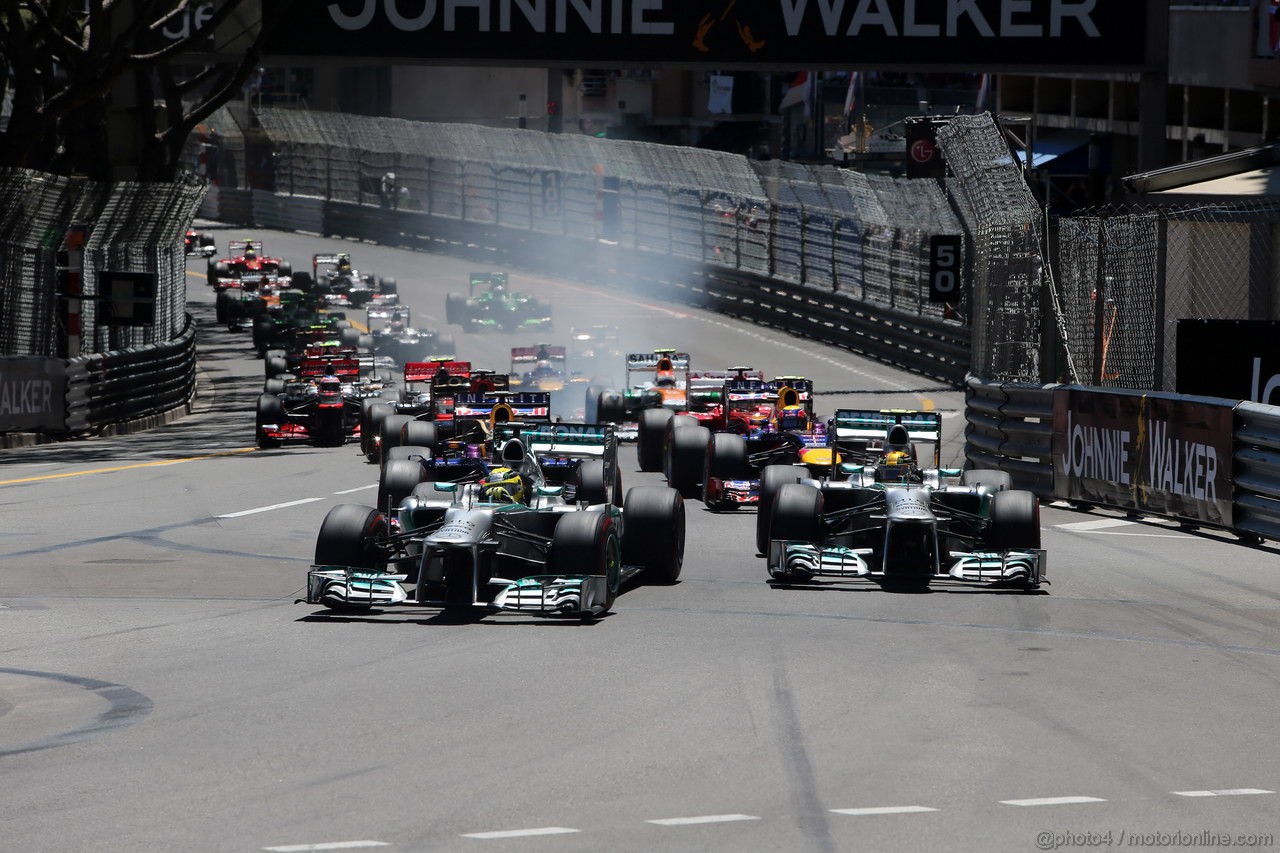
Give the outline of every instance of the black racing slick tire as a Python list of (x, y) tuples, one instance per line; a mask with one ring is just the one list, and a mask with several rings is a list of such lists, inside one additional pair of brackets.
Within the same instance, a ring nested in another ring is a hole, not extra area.
[[(820, 546), (823, 538), (822, 531), (823, 494), (819, 489), (800, 483), (786, 483), (779, 489), (773, 506), (769, 524), (769, 541), (794, 541), (810, 543)], [(784, 566), (774, 569), (775, 576), (791, 580), (807, 580), (813, 577), (811, 573)]]
[(595, 606), (600, 606), (605, 613), (612, 608), (621, 587), (621, 545), (615, 520), (606, 512), (572, 512), (562, 514), (555, 527), (551, 549), (550, 569), (557, 573), (601, 575), (605, 577), (606, 592), (604, 601), (589, 601), (584, 590), (584, 598), (579, 604), (579, 612), (585, 615)]
[(625, 402), (622, 394), (614, 391), (607, 391), (600, 394), (597, 400), (595, 419), (596, 423), (620, 423), (625, 420), (626, 414)]
[(644, 409), (640, 413), (637, 444), (637, 454), (640, 470), (654, 472), (662, 470), (662, 452), (666, 426), (673, 416), (672, 412), (665, 408)]
[(585, 460), (579, 466), (577, 472), (577, 481), (575, 495), (575, 502), (591, 505), (605, 504), (610, 500), (606, 490), (604, 460)]
[(1011, 490), (999, 492), (992, 496), (990, 507), (990, 530), (988, 540), (995, 551), (1039, 549), (1041, 545), (1041, 532), (1038, 501), (1034, 493), (1027, 491)]
[(414, 419), (410, 415), (389, 414), (383, 418), (379, 431), (380, 449), (380, 459), (385, 461), (387, 451), (404, 443), (401, 438), (403, 426)]
[(416, 462), (420, 459), (432, 459), (432, 449), (424, 446), (404, 445), (389, 450), (387, 462), (398, 461), (411, 460)]
[(378, 489), (378, 507), (385, 512), (393, 512), (423, 479), (423, 467), (417, 460), (397, 459), (388, 461), (382, 466)]
[(263, 430), (263, 426), (269, 424), (280, 425), (284, 423), (285, 413), (283, 402), (274, 394), (262, 393), (258, 398), (256, 404), (256, 443), (259, 448), (272, 448), (279, 447), (282, 442), (276, 438), (268, 437)]
[(729, 433), (712, 433), (707, 449), (702, 486), (702, 499), (705, 505), (714, 511), (725, 508), (734, 509), (738, 505), (732, 503), (722, 506), (712, 501), (708, 491), (708, 484), (711, 477), (726, 480), (751, 480), (752, 476), (745, 439), (740, 435)]
[(797, 483), (809, 477), (808, 469), (799, 466), (783, 465), (769, 465), (762, 470), (756, 521), (756, 547), (758, 553), (765, 554), (768, 546), (770, 518), (777, 494), (784, 484)]
[(380, 436), (382, 422), (389, 414), (394, 414), (395, 410), (390, 403), (379, 401), (374, 401), (366, 408), (362, 406), (361, 429), (361, 451), (369, 462), (377, 462), (379, 454), (379, 444), (376, 439)]
[(409, 420), (402, 428), (400, 434), (400, 442), (404, 445), (413, 445), (431, 448), (437, 447), (438, 439), (436, 424), (432, 421), (420, 420)]
[(446, 298), (446, 323), (460, 325), (464, 324), (466, 315), (466, 308), (467, 304), (466, 297), (459, 293), (449, 293)]
[(993, 469), (970, 469), (962, 472), (961, 484), (967, 486), (986, 486), (998, 491), (1005, 491), (1012, 489), (1012, 479), (1010, 474), (1004, 471)]
[(286, 382), (283, 378), (268, 378), (264, 384), (263, 393), (274, 395), (284, 394)]
[(288, 362), (284, 356), (273, 356), (269, 350), (264, 360), (266, 378), (274, 378), (284, 373), (288, 372)]
[(712, 434), (708, 428), (700, 426), (684, 426), (673, 431), (671, 440), (669, 485), (685, 497), (699, 497), (707, 450)]
[(332, 507), (324, 518), (316, 542), (314, 561), (315, 565), (331, 565), (380, 571), (385, 568), (385, 561), (378, 543), (386, 530), (385, 516), (378, 510), (370, 507), (350, 504), (343, 504)]
[(659, 486), (636, 486), (626, 492), (623, 513), (623, 564), (643, 567), (645, 581), (656, 584), (674, 584), (678, 579), (682, 568), (685, 545), (685, 512), (683, 497), (673, 489)]

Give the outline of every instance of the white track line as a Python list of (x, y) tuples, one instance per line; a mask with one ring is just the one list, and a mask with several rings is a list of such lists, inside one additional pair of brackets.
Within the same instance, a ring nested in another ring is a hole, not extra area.
[(1202, 797), (1235, 796), (1271, 794), (1276, 793), (1270, 790), (1250, 788), (1243, 788), (1239, 789), (1203, 790), (1181, 791), (1170, 792), (1175, 795), (1186, 797)]
[(1054, 805), (1077, 804), (1101, 802), (1106, 802), (1106, 799), (1084, 796), (1069, 796), (1065, 797), (1022, 799), (999, 801), (1001, 804), (1008, 805), (1028, 807)]
[(1117, 527), (1131, 526), (1135, 523), (1132, 520), (1108, 518), (1100, 519), (1056, 525), (1058, 529), (1073, 531), (1091, 531)]
[(938, 809), (922, 806), (913, 805), (909, 806), (869, 807), (859, 808), (831, 809), (830, 811), (838, 814), (856, 816), (936, 812)]
[(215, 518), (222, 519), (227, 519), (234, 518), (291, 507), (324, 500), (324, 498), (307, 498), (299, 500), (262, 507), (226, 514), (215, 516)]
[(462, 837), (481, 839), (502, 839), (565, 834), (577, 833), (582, 830), (570, 828), (553, 826), (521, 830), (495, 831), (463, 834)]
[(335, 495), (344, 495), (365, 490), (378, 488), (376, 483), (350, 489), (332, 492)]
[(761, 817), (743, 814), (725, 814), (721, 815), (711, 815), (647, 820), (648, 823), (665, 826), (679, 826), (729, 822), (759, 820)]
[(323, 843), (267, 847), (262, 849), (276, 853), (301, 853), (301, 851), (315, 851), (366, 848), (390, 846), (388, 842), (372, 841), (364, 841), (333, 842)]

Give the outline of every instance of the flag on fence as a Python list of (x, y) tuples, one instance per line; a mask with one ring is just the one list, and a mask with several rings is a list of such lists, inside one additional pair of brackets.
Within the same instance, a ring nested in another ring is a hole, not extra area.
[(851, 73), (843, 111), (843, 115), (847, 121), (852, 122), (854, 119), (854, 112), (859, 107), (858, 87), (860, 84), (860, 72), (855, 71)]

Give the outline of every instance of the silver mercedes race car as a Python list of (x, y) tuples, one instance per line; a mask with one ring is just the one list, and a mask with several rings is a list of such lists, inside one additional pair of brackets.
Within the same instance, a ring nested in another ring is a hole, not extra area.
[(935, 581), (948, 580), (1036, 590), (1046, 579), (1047, 557), (1041, 543), (1038, 499), (1032, 492), (1012, 490), (1009, 474), (999, 471), (919, 468), (915, 457), (914, 434), (900, 420), (912, 421), (917, 413), (883, 413), (891, 423), (877, 459), (869, 463), (833, 463), (833, 474), (816, 480), (806, 468), (781, 466), (767, 479), (773, 492), (767, 504), (767, 571), (776, 582), (805, 584), (817, 578), (868, 579), (887, 587), (924, 587)]
[[(306, 603), (342, 611), (404, 606), (464, 608), (481, 611), (510, 611), (590, 619), (609, 611), (624, 581), (641, 574), (649, 582), (674, 583), (683, 563), (685, 518), (682, 497), (672, 489), (655, 486), (632, 487), (618, 506), (616, 439), (609, 425), (542, 424), (507, 440), (496, 453), (487, 475), (478, 482), (423, 482), (390, 515), (371, 507), (339, 504), (327, 513), (317, 539), (314, 564), (308, 572)], [(606, 485), (592, 494), (607, 496), (604, 503), (566, 502), (562, 485), (551, 485), (542, 472), (539, 459), (567, 459), (575, 455), (602, 462)]]

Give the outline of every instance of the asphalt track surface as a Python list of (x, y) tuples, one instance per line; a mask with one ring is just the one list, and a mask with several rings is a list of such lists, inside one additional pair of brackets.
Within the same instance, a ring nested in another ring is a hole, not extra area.
[[(1042, 512), (1053, 585), (1037, 596), (958, 587), (901, 595), (865, 585), (775, 590), (753, 548), (753, 514), (713, 515), (689, 503), (687, 556), (680, 584), (626, 589), (611, 615), (590, 625), (505, 615), (466, 619), (422, 609), (342, 619), (298, 603), (320, 520), (332, 504), (371, 502), (376, 473), (352, 448), (253, 450), (253, 405), (262, 377), (244, 336), (215, 328), (209, 288), (193, 273), (189, 298), (201, 326), (201, 395), (195, 414), (147, 433), (0, 453), (0, 849), (20, 851), (237, 851), (377, 848), (414, 851), (737, 851), (1026, 850), (1119, 846), (1274, 847), (1280, 828), (1280, 743), (1275, 722), (1280, 683), (1280, 558), (1275, 547), (1246, 548), (1229, 537), (1052, 506)], [(733, 320), (629, 294), (515, 272), (510, 282), (553, 301), (560, 335), (576, 322), (620, 323), (630, 347), (681, 346), (704, 368), (745, 362), (773, 373), (807, 373), (822, 389), (861, 392), (819, 398), (824, 415), (839, 405), (935, 407), (945, 414), (944, 465), (960, 460), (962, 398), (898, 371)], [(477, 263), (312, 237), (259, 232), (268, 249), (303, 265), (311, 253), (341, 245), (360, 267), (396, 277), (419, 325), (441, 322), (445, 291), (458, 290)], [(502, 368), (516, 336), (476, 336), (456, 330), (461, 356)], [(623, 451), (626, 484), (656, 483)]]

